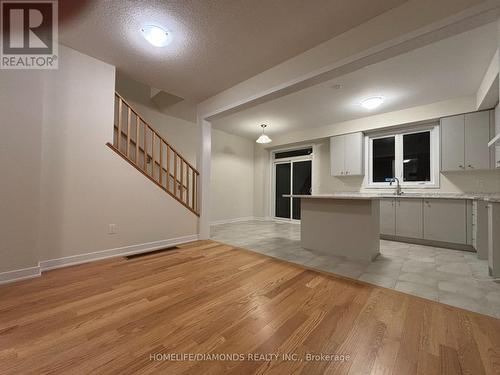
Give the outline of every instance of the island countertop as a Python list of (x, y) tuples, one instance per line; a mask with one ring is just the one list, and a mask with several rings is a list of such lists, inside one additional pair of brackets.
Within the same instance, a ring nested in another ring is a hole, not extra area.
[(299, 198), (312, 199), (333, 199), (354, 200), (371, 200), (384, 198), (382, 196), (374, 194), (356, 194), (358, 193), (350, 194), (345, 194), (325, 194), (303, 195), (292, 194), (290, 195), (283, 195), (283, 197)]
[(399, 195), (388, 193), (374, 193), (342, 192), (337, 193), (305, 195), (299, 195), (293, 194), (283, 195), (284, 197), (314, 199), (349, 199), (360, 200), (358, 199), (366, 200), (373, 199), (396, 198), (432, 199), (456, 199), (475, 200), (491, 202), (500, 202), (500, 195), (492, 193), (434, 193), (414, 193), (410, 192)]

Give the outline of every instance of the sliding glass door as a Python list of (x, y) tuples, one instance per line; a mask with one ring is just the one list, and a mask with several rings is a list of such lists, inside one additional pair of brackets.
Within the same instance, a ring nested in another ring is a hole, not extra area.
[(275, 217), (278, 218), (300, 220), (301, 216), (300, 211), (300, 198), (295, 198), (283, 197), (283, 195), (292, 194), (311, 195), (312, 160), (293, 160), (295, 161), (279, 162), (275, 162)]
[(277, 163), (275, 166), (275, 207), (275, 216), (279, 218), (290, 218), (291, 212), (290, 198), (283, 197), (283, 195), (290, 194), (291, 192), (291, 163)]

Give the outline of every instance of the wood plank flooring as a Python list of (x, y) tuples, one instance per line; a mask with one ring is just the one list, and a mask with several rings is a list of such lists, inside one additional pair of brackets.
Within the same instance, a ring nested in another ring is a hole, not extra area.
[[(0, 374), (54, 373), (63, 374), (126, 374), (141, 373), (184, 374), (350, 374), (500, 374), (500, 320), (360, 282), (340, 278), (211, 241), (197, 241), (175, 250), (132, 259), (118, 258), (51, 271), (38, 278), (0, 287)], [(179, 356), (205, 354), (201, 361)], [(345, 356), (343, 361), (332, 355)]]

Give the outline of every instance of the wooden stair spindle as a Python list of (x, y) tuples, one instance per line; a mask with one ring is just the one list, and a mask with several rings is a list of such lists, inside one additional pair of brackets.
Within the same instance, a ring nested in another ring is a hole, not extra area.
[(135, 162), (138, 166), (139, 164), (139, 136), (140, 120), (138, 115), (136, 115), (136, 128), (135, 147)]
[(178, 154), (174, 153), (174, 190), (173, 192), (176, 197), (177, 197), (177, 155)]
[(193, 210), (196, 210), (195, 205), (195, 185), (196, 181), (195, 180), (195, 171), (196, 170), (192, 169), (192, 202), (192, 206), (191, 206)]
[(159, 149), (160, 161), (159, 172), (160, 174), (159, 179), (160, 179), (160, 183), (163, 187), (163, 151), (163, 141), (164, 140), (160, 139), (160, 151)]
[(117, 140), (117, 148), (119, 152), (121, 150), (121, 146), (122, 128), (122, 100), (120, 97), (118, 100), (118, 121)]
[(130, 157), (130, 150), (131, 132), (131, 109), (132, 108), (128, 107), (127, 122), (127, 138), (126, 153), (127, 157), (131, 158)]
[(181, 158), (181, 178), (180, 182), (181, 188), (181, 201), (184, 201), (184, 162)]
[[(115, 92), (115, 119), (113, 132), (116, 136), (112, 143), (106, 143), (109, 147), (144, 175), (193, 213), (199, 216), (197, 198), (199, 172), (176, 150), (142, 118), (119, 94)], [(127, 124), (124, 124), (124, 109), (126, 110)], [(135, 118), (135, 130), (132, 125), (132, 118)], [(143, 127), (142, 132), (143, 139), (141, 143), (141, 123)], [(125, 150), (121, 145), (126, 142)], [(147, 165), (151, 163), (151, 170)], [(154, 171), (158, 167), (158, 174)], [(141, 163), (141, 153), (143, 158)]]
[(151, 150), (152, 157), (151, 155), (152, 161), (151, 160), (152, 169), (152, 176), (154, 180), (155, 178), (155, 133), (156, 132), (152, 131), (152, 143), (151, 147), (152, 151)]
[(143, 123), (144, 129), (143, 146), (144, 152), (143, 150), (144, 157), (143, 164), (144, 170), (147, 174), (147, 157), (148, 159), (147, 152), (147, 127), (146, 123)]
[(171, 180), (170, 173), (170, 148), (167, 142), (166, 144), (166, 167), (167, 185), (167, 191), (171, 192), (170, 187), (170, 178)]

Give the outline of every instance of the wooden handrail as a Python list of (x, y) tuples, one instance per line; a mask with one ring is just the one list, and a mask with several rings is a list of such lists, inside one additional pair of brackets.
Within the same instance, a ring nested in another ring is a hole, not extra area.
[(199, 175), (199, 173), (196, 168), (185, 159), (172, 145), (165, 140), (163, 138), (156, 130), (152, 128), (142, 116), (131, 107), (131, 106), (119, 93), (115, 92), (115, 96), (116, 96), (121, 99), (121, 100), (137, 117), (147, 126), (149, 130), (156, 134), (156, 136), (163, 139), (165, 144), (167, 144), (174, 154), (177, 154), (179, 158), (183, 160), (191, 169), (195, 170), (198, 175)]
[[(199, 171), (191, 164), (154, 129), (146, 121), (121, 95), (115, 92), (118, 113), (116, 117), (117, 123), (114, 124), (114, 143), (106, 144), (147, 177), (191, 211), (199, 216), (198, 206), (198, 181)], [(171, 173), (171, 164), (173, 160), (173, 173)], [(142, 143), (140, 140), (141, 132), (143, 137)], [(132, 121), (135, 117), (135, 128)], [(164, 162), (165, 158), (167, 163), (165, 169)], [(173, 152), (173, 159), (170, 156)], [(142, 163), (140, 157), (142, 155)]]

